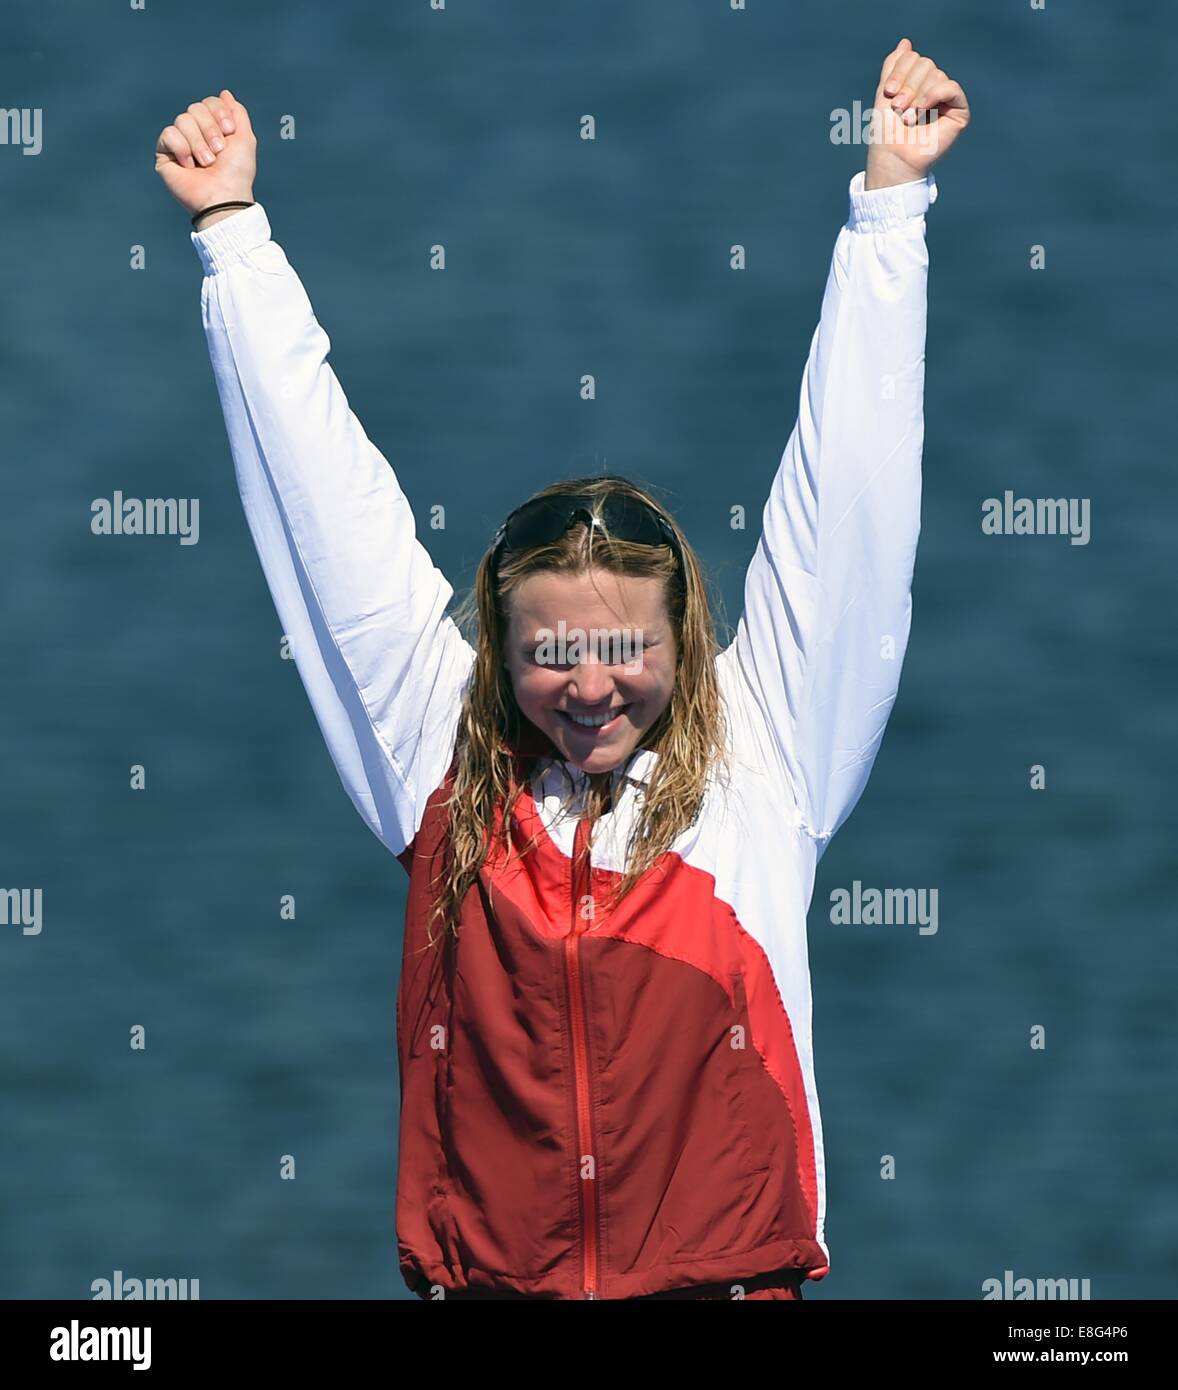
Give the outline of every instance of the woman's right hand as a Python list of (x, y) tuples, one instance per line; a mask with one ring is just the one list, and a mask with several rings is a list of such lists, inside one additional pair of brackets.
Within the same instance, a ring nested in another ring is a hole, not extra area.
[(253, 201), (253, 182), (256, 170), (256, 140), (247, 110), (226, 88), (217, 96), (210, 96), (191, 105), (160, 132), (155, 151), (155, 168), (167, 188), (190, 215), (213, 204), (234, 200)]

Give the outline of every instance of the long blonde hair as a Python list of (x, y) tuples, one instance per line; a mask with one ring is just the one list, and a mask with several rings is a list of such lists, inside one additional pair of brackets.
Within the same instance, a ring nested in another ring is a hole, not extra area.
[[(504, 554), (494, 576), (491, 549), (480, 560), (473, 589), (453, 615), (477, 652), (472, 677), (460, 712), (452, 792), (447, 803), (450, 825), (442, 887), (432, 915), (429, 945), (434, 943), (433, 921), (456, 933), (461, 904), (496, 842), (505, 855), (510, 854), (510, 823), (514, 806), (527, 787), (527, 773), (515, 743), (528, 722), (519, 709), (508, 670), (503, 663), (512, 593), (526, 577), (544, 571), (580, 575), (594, 568), (624, 576), (660, 578), (677, 648), (676, 675), (669, 703), (640, 741), (657, 756), (627, 850), (627, 867), (612, 901), (615, 905), (699, 814), (710, 769), (717, 764), (727, 766), (725, 717), (714, 662), (719, 647), (701, 566), (674, 519), (649, 493), (628, 480), (612, 476), (565, 480), (541, 489), (536, 498), (581, 492), (593, 499), (593, 512), (608, 493), (623, 493), (646, 502), (665, 518), (677, 537), (683, 558), (682, 568), (669, 545), (654, 546), (615, 540), (579, 520), (555, 542)], [(610, 773), (591, 774), (584, 813), (594, 823), (608, 806)]]

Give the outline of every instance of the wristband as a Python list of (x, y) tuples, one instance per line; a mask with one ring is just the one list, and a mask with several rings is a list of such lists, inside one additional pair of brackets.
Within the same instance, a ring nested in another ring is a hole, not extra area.
[(242, 208), (254, 206), (254, 202), (244, 201), (230, 201), (209, 206), (201, 210), (190, 219), (194, 229), (200, 218), (209, 213), (230, 208)]

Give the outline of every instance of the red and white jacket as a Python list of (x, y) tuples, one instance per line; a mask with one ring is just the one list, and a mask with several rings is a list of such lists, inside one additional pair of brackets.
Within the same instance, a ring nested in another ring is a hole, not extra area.
[(850, 183), (850, 217), (838, 232), (819, 319), (802, 377), (797, 421), (772, 482), (735, 637), (716, 662), (729, 722), (734, 778), (711, 781), (702, 813), (614, 912), (578, 913), (584, 895), (607, 901), (656, 755), (643, 749), (616, 776), (612, 811), (592, 829), (577, 817), (585, 780), (538, 732), (526, 748), (531, 795), (521, 796), (510, 834), (520, 848), (539, 830), (539, 845), (522, 859), (492, 857), (465, 901), (459, 934), (425, 950), (432, 878), (442, 860), (458, 716), (474, 653), (446, 612), (453, 590), (416, 537), (413, 514), (396, 475), (356, 418), (327, 359), (330, 343), (260, 204), (191, 235), (203, 267), (202, 314), (246, 516), (284, 632), (339, 774), (359, 813), (410, 874), (397, 1018), (401, 1116), (396, 1210), (401, 1271), (419, 1296), (626, 1298), (783, 1272), (818, 1280), (828, 1271), (823, 1144), (812, 1052), (806, 921), (818, 858), (861, 794), (896, 694), (910, 623), (910, 589), (919, 524), (927, 262), (924, 215), (936, 192), (933, 178), (865, 193), (861, 173)]

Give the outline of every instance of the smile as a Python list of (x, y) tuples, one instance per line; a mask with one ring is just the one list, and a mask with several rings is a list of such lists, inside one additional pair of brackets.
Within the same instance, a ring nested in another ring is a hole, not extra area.
[(591, 730), (595, 732), (605, 732), (611, 730), (619, 721), (623, 713), (631, 707), (628, 703), (611, 710), (606, 711), (599, 715), (583, 715), (561, 710), (555, 711), (568, 723), (580, 730)]

